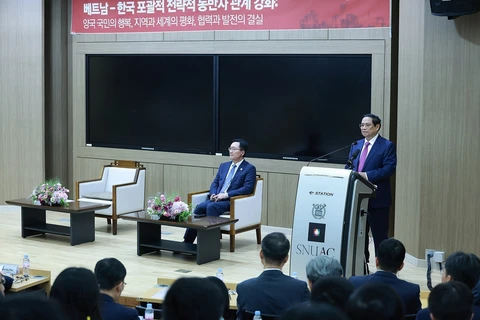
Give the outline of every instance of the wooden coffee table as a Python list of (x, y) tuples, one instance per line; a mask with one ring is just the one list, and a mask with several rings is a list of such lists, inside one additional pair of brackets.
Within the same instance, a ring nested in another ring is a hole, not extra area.
[[(197, 264), (201, 264), (220, 259), (220, 227), (236, 223), (238, 219), (232, 220), (228, 218), (216, 217), (210, 217), (194, 218), (188, 221), (183, 222), (179, 222), (172, 220), (152, 220), (146, 212), (142, 211), (123, 215), (120, 218), (137, 222), (137, 255), (164, 250), (187, 253), (196, 255)], [(179, 241), (161, 240), (161, 225), (195, 229), (197, 230), (197, 244), (186, 243)]]
[[(23, 238), (34, 235), (43, 234), (47, 233), (61, 235), (70, 237), (70, 245), (75, 245), (95, 241), (95, 211), (110, 207), (110, 204), (103, 204), (81, 201), (74, 201), (70, 202), (68, 207), (59, 206), (37, 205), (33, 204), (31, 200), (23, 199), (12, 200), (6, 201), (7, 204), (21, 206), (21, 234)], [(46, 223), (46, 211), (62, 212), (70, 214), (70, 227)]]

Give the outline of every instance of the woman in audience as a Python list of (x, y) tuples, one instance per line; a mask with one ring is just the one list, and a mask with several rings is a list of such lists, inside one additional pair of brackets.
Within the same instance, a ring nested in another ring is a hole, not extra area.
[(347, 310), (346, 309), (346, 305), (349, 299), (351, 294), (355, 291), (352, 283), (343, 277), (337, 276), (325, 276), (321, 277), (314, 283), (311, 294), (311, 303), (327, 303), (332, 305), (343, 311)]
[(362, 286), (352, 294), (347, 304), (347, 313), (352, 320), (368, 320), (372, 319), (379, 320), (403, 320), (404, 316), (404, 307), (401, 299), (395, 291), (388, 285), (381, 283), (371, 283)]
[(222, 299), (221, 300), (223, 306), (223, 319), (227, 319), (228, 317), (229, 308), (230, 304), (230, 298), (229, 294), (228, 289), (223, 281), (218, 278), (214, 276), (208, 276), (210, 277), (206, 277), (206, 279), (212, 282), (220, 291)]
[(99, 309), (99, 299), (100, 295), (99, 288), (96, 278), (93, 272), (84, 268), (76, 268), (72, 267), (64, 270), (59, 274), (51, 288), (50, 297), (59, 302), (66, 316), (71, 320), (85, 320), (89, 318), (91, 320), (101, 320)]
[(329, 304), (324, 303), (312, 304), (309, 305), (305, 303), (302, 303), (287, 310), (285, 314), (279, 319), (284, 320), (299, 320), (297, 319), (306, 320), (349, 320), (348, 316), (343, 312), (337, 308)]
[(4, 301), (0, 301), (0, 320), (63, 320), (64, 318), (59, 309), (58, 304), (53, 301), (50, 301), (44, 298), (29, 294), (19, 294), (6, 297)]
[(219, 289), (213, 282), (203, 278), (195, 278), (181, 278), (175, 281), (169, 289), (165, 298), (163, 306), (164, 320), (219, 320), (224, 312), (224, 307), (222, 303), (222, 296)]

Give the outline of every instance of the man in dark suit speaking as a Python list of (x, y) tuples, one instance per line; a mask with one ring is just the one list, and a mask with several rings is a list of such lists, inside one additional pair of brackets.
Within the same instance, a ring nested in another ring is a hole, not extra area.
[[(392, 142), (380, 136), (379, 131), (381, 127), (381, 119), (377, 116), (373, 114), (365, 114), (359, 126), (364, 139), (358, 140), (356, 145), (352, 148), (350, 153), (349, 158), (355, 153), (360, 154), (353, 162), (353, 169), (369, 181), (377, 186), (376, 197), (369, 200), (368, 209), (368, 217), (367, 232), (370, 225), (374, 241), (376, 255), (377, 255), (379, 246), (382, 241), (388, 238), (389, 218), (389, 208), (392, 202), (390, 181), (390, 177), (394, 174), (397, 162), (395, 146)], [(367, 241), (365, 250), (366, 260), (369, 261), (368, 242), (368, 237), (366, 237)]]
[[(236, 139), (231, 142), (229, 149), (229, 154), (232, 161), (223, 163), (220, 166), (216, 176), (210, 187), (209, 199), (197, 205), (194, 211), (194, 216), (219, 216), (230, 209), (230, 203), (229, 198), (240, 195), (245, 195), (252, 194), (255, 185), (256, 177), (256, 168), (244, 159), (248, 148), (248, 143), (242, 139)], [(185, 242), (193, 243), (196, 237), (196, 230), (188, 228), (184, 236)]]

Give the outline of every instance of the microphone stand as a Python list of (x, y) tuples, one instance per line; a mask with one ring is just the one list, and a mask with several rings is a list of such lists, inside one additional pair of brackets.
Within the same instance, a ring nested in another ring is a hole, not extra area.
[(308, 162), (307, 167), (309, 166), (311, 162), (316, 161), (323, 158), (340, 151), (353, 146), (357, 144), (357, 141), (354, 142), (346, 146), (340, 148), (331, 152), (318, 157), (313, 159)]

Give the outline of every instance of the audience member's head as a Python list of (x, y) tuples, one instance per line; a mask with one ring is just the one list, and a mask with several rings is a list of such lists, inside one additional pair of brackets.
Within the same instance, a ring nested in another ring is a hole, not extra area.
[(221, 302), (223, 306), (223, 318), (226, 318), (229, 311), (230, 302), (230, 298), (228, 290), (224, 282), (215, 276), (206, 277), (207, 280), (212, 282), (220, 291), (222, 297)]
[(175, 320), (179, 319), (186, 320), (218, 320), (223, 315), (224, 307), (219, 301), (222, 301), (222, 295), (218, 287), (211, 281), (204, 278), (180, 278), (174, 282), (168, 291), (163, 304), (163, 318), (166, 320)]
[(334, 258), (325, 255), (321, 255), (309, 261), (306, 266), (306, 273), (310, 290), (312, 288), (316, 281), (325, 276), (343, 276), (343, 268), (338, 260)]
[(463, 283), (456, 281), (452, 281), (435, 286), (428, 297), (428, 306), (432, 319), (433, 320), (468, 320), (472, 319), (473, 313), (473, 296), (470, 289)]
[(318, 279), (313, 286), (311, 293), (311, 303), (327, 303), (337, 307), (338, 309), (345, 310), (348, 301), (350, 297), (354, 290), (352, 283), (343, 277), (337, 276), (325, 276)]
[(306, 304), (300, 304), (293, 307), (287, 310), (281, 318), (281, 320), (299, 320), (297, 319), (306, 320), (349, 320), (348, 316), (340, 310), (334, 306), (321, 303), (323, 304), (314, 304), (310, 305)]
[(476, 285), (479, 281), (480, 277), (480, 259), (474, 254), (469, 254), (462, 252), (455, 252), (446, 259), (444, 272), (442, 278), (442, 282), (455, 281), (459, 281), (467, 285), (471, 291)]
[(369, 283), (358, 288), (351, 296), (347, 304), (347, 313), (352, 320), (368, 320), (372, 319), (379, 320), (403, 320), (404, 316), (403, 302), (396, 292), (389, 285), (381, 283)]
[(100, 294), (98, 284), (95, 276), (93, 272), (84, 268), (79, 268), (71, 267), (62, 271), (55, 280), (51, 288), (50, 297), (56, 300), (61, 305), (66, 316), (72, 320), (85, 320), (88, 316), (92, 320), (96, 320), (100, 319), (99, 308), (99, 300)]
[(6, 279), (0, 271), (0, 296), (4, 296), (5, 289)]
[(278, 232), (274, 232), (265, 236), (262, 241), (261, 246), (260, 257), (265, 268), (272, 267), (277, 267), (281, 268), (287, 261), (290, 248), (290, 242), (283, 233)]
[(0, 320), (62, 320), (64, 317), (59, 310), (59, 306), (55, 301), (29, 294), (20, 294), (18, 295), (7, 296), (3, 301), (0, 301)]
[(398, 240), (393, 238), (390, 238), (385, 240), (380, 243), (378, 252), (376, 260), (376, 264), (378, 269), (389, 272), (396, 273), (402, 269), (404, 265), (404, 261), (406, 252), (404, 245)]
[(104, 258), (96, 263), (94, 271), (99, 286), (100, 292), (108, 295), (112, 297), (117, 303), (124, 289), (126, 283), (124, 282), (126, 275), (126, 269), (124, 265), (118, 260), (114, 258)]

